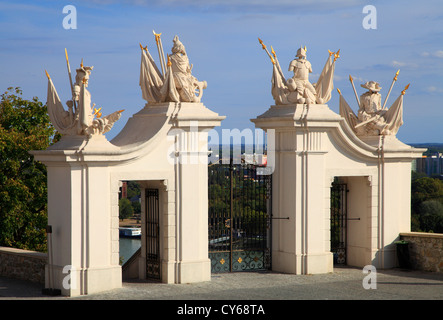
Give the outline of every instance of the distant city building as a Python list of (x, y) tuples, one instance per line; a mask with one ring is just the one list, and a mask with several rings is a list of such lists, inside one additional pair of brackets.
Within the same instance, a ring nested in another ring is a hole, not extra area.
[(428, 156), (423, 156), (422, 158), (418, 158), (413, 161), (412, 166), (412, 170), (418, 173), (424, 173), (429, 176), (435, 175), (439, 175), (443, 174), (443, 154), (441, 153), (435, 153), (435, 154)]
[(267, 163), (267, 155), (265, 154), (255, 154), (257, 153), (251, 154), (246, 154), (246, 153), (242, 156), (244, 163), (257, 165), (260, 166), (265, 166)]
[(121, 198), (127, 198), (127, 182), (122, 182), (121, 194)]

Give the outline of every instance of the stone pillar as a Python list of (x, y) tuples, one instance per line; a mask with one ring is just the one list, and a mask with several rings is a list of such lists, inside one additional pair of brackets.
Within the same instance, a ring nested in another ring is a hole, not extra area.
[(109, 176), (109, 169), (106, 163), (101, 160), (86, 156), (88, 150), (98, 151), (104, 148), (110, 148), (109, 143), (104, 136), (98, 136), (90, 139), (78, 136), (66, 136), (57, 144), (45, 151), (33, 152), (37, 160), (41, 161), (47, 166), (48, 182), (48, 225), (52, 226), (52, 247), (48, 253), (50, 260), (46, 270), (46, 280), (45, 287), (60, 289), (63, 295), (74, 296), (88, 294), (121, 287), (121, 269), (118, 259), (113, 259), (113, 243), (111, 211), (113, 203), (110, 192), (111, 188)]
[(200, 103), (181, 103), (181, 107), (175, 118), (175, 125), (169, 134), (175, 138), (176, 199), (176, 204), (178, 209), (177, 240), (177, 283), (187, 283), (209, 281), (211, 274), (211, 265), (208, 252), (208, 131), (214, 127), (220, 125), (220, 121), (224, 119), (206, 108)]
[(272, 210), (274, 218), (273, 222), (272, 257), (272, 270), (297, 274), (327, 273), (333, 271), (333, 257), (327, 244), (329, 237), (329, 213), (324, 209), (330, 206), (324, 202), (330, 197), (323, 192), (328, 189), (324, 186), (327, 180), (325, 175), (327, 150), (326, 145), (328, 127), (340, 120), (339, 116), (332, 112), (327, 105), (316, 105), (308, 106), (300, 104), (296, 105), (273, 106), (266, 112), (252, 121), (258, 127), (266, 131), (275, 130), (275, 168), (273, 176), (273, 206)]

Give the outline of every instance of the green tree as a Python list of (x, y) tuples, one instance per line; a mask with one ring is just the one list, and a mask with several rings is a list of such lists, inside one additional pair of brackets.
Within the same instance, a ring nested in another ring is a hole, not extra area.
[(428, 232), (436, 232), (440, 233), (443, 232), (443, 204), (436, 200), (427, 200), (420, 204), (418, 214), (420, 223), (420, 227), (423, 231)]
[(119, 200), (119, 218), (123, 220), (124, 219), (126, 219), (132, 216), (134, 212), (131, 202), (127, 198), (123, 198)]
[(439, 232), (443, 232), (443, 181), (437, 178), (423, 177), (416, 177), (412, 179), (411, 188), (411, 230), (415, 231), (430, 232), (428, 231)]
[(131, 203), (131, 204), (133, 208), (133, 213), (136, 214), (140, 214), (141, 212), (141, 205), (139, 201), (135, 201)]
[(21, 88), (9, 88), (1, 95), (0, 106), (0, 245), (5, 246), (31, 250), (46, 251), (46, 239), (45, 228), (47, 224), (47, 198), (46, 167), (41, 163), (34, 160), (33, 156), (29, 154), (29, 150), (44, 150), (59, 137), (50, 122), (46, 107), (35, 96), (31, 101), (23, 99)]
[(134, 181), (128, 181), (127, 184), (127, 198), (130, 199), (137, 196), (140, 196), (141, 192), (140, 193), (140, 188), (138, 183)]
[(418, 206), (425, 201), (430, 200), (439, 200), (439, 201), (443, 200), (443, 181), (436, 179), (428, 177), (424, 177), (413, 180), (411, 184), (411, 199), (412, 211), (417, 214), (418, 210)]

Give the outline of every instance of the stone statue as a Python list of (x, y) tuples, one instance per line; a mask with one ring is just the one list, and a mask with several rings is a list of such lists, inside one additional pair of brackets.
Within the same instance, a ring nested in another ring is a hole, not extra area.
[(63, 135), (82, 135), (87, 136), (100, 135), (109, 131), (117, 120), (120, 119), (122, 110), (113, 113), (107, 116), (102, 117), (100, 110), (94, 108), (95, 104), (91, 105), (91, 95), (87, 88), (90, 75), (94, 67), (84, 66), (82, 60), (80, 68), (76, 69), (75, 83), (72, 85), (69, 61), (66, 52), (66, 57), (68, 68), (69, 77), (71, 82), (72, 99), (67, 101), (68, 112), (64, 109), (51, 78), (47, 72), (48, 82), (47, 107), (50, 118), (52, 123), (58, 132)]
[(359, 134), (369, 134), (374, 135), (374, 133), (383, 132), (387, 126), (386, 121), (384, 117), (386, 110), (382, 110), (381, 101), (381, 95), (379, 92), (381, 89), (380, 84), (374, 81), (370, 81), (360, 85), (362, 87), (369, 90), (360, 96), (360, 106), (357, 117), (360, 123), (360, 124), (364, 123), (366, 125), (360, 125), (356, 128)]
[[(331, 92), (333, 89), (333, 77), (335, 69), (335, 62), (339, 56), (339, 49), (336, 53), (329, 51), (329, 56), (317, 82), (313, 84), (309, 81), (309, 75), (312, 71), (311, 63), (306, 59), (307, 55), (307, 51), (306, 47), (301, 47), (297, 50), (296, 59), (292, 60), (289, 65), (288, 71), (294, 72), (291, 78), (286, 79), (282, 71), (274, 50), (271, 48), (272, 56), (269, 52), (259, 37), (259, 42), (270, 58), (273, 65), (272, 87), (271, 92), (276, 104), (278, 105), (297, 104), (326, 104), (331, 98)], [(334, 59), (330, 58), (334, 54)]]
[[(188, 102), (200, 102), (203, 89), (207, 89), (207, 85), (206, 81), (201, 82), (196, 79), (191, 73), (193, 65), (190, 65), (189, 61), (184, 45), (180, 41), (178, 36), (175, 36), (173, 41), (172, 54), (170, 57), (172, 71), (174, 75), (175, 84), (180, 95), (180, 100)], [(196, 95), (195, 91), (198, 91), (198, 95)]]
[(311, 64), (306, 58), (306, 49), (300, 47), (297, 52), (296, 58), (299, 58), (291, 61), (288, 71), (293, 71), (294, 75), (293, 77), (287, 80), (287, 83), (290, 94), (289, 95), (288, 100), (292, 101), (296, 103), (305, 104), (311, 104), (315, 103), (316, 99), (316, 92), (314, 87), (309, 81), (309, 73), (312, 73), (312, 69)]
[(199, 81), (192, 74), (193, 65), (189, 63), (189, 59), (187, 55), (185, 47), (176, 34), (173, 40), (173, 46), (171, 50), (172, 54), (168, 55), (167, 64), (164, 58), (160, 35), (154, 32), (155, 37), (159, 54), (160, 64), (162, 72), (160, 71), (146, 47), (140, 46), (142, 50), (142, 58), (140, 72), (140, 86), (142, 90), (142, 97), (149, 103), (176, 102), (201, 102), (203, 90), (207, 88), (207, 81)]
[(364, 137), (386, 135), (396, 135), (400, 127), (403, 123), (403, 97), (409, 86), (408, 84), (396, 100), (389, 109), (385, 109), (386, 103), (393, 86), (397, 78), (399, 71), (397, 71), (383, 106), (381, 104), (381, 94), (378, 92), (382, 89), (379, 83), (374, 81), (368, 81), (360, 86), (368, 90), (359, 97), (358, 96), (354, 86), (353, 79), (351, 76), (349, 78), (352, 84), (359, 108), (357, 116), (351, 109), (338, 88), (340, 96), (340, 114), (345, 120), (358, 137)]

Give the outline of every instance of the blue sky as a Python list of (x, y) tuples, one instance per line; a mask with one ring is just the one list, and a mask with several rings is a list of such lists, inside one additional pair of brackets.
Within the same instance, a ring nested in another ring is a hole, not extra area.
[[(396, 137), (406, 143), (443, 142), (443, 4), (440, 0), (410, 1), (308, 0), (294, 1), (236, 0), (158, 1), (154, 0), (32, 1), (0, 1), (0, 90), (5, 91), (8, 86), (21, 87), (26, 98), (39, 97), (40, 101), (46, 102), (47, 81), (44, 70), (49, 71), (63, 103), (71, 97), (64, 53), (64, 48), (68, 50), (72, 70), (78, 67), (83, 57), (85, 65), (95, 66), (89, 84), (92, 100), (106, 114), (125, 108), (122, 118), (107, 135), (109, 141), (122, 129), (128, 118), (144, 106), (139, 85), (140, 55), (139, 43), (147, 45), (154, 58), (158, 61), (157, 51), (152, 31), (161, 32), (165, 53), (170, 52), (173, 36), (178, 35), (185, 46), (196, 78), (209, 82), (202, 101), (208, 108), (227, 117), (222, 123), (222, 128), (231, 129), (255, 128), (250, 120), (266, 111), (273, 102), (271, 91), (272, 65), (256, 39), (260, 37), (268, 47), (272, 45), (287, 77), (292, 76), (286, 69), (300, 45), (308, 47), (308, 57), (314, 69), (311, 79), (314, 83), (325, 63), (329, 51), (341, 50), (336, 66), (334, 86), (339, 88), (352, 108), (357, 111), (354, 94), (348, 79), (349, 74), (353, 75), (359, 95), (365, 91), (359, 84), (371, 80), (378, 81), (382, 87), (381, 93), (384, 100), (396, 71), (400, 68), (400, 74), (387, 103), (389, 107), (407, 84), (411, 85), (405, 96), (404, 123)], [(361, 24), (364, 18), (363, 7), (370, 4), (377, 8), (377, 29), (366, 30)], [(75, 5), (77, 12), (77, 29), (64, 30), (62, 23), (66, 15), (62, 11), (65, 5)], [(338, 94), (335, 90), (328, 107), (338, 113)]]

